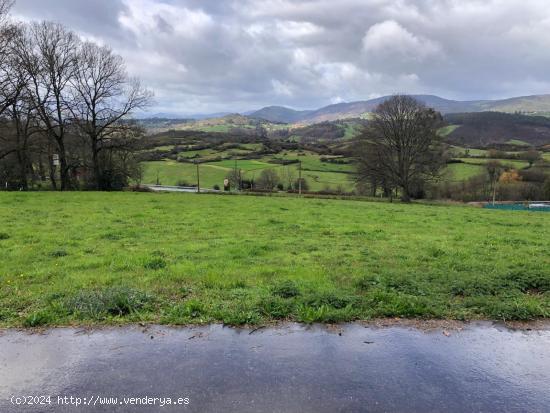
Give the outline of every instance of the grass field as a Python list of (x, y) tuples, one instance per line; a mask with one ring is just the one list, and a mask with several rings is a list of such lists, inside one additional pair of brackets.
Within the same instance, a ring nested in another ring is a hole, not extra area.
[[(165, 160), (165, 161), (143, 162), (144, 170), (142, 184), (155, 184), (157, 180), (157, 174), (161, 185), (176, 185), (183, 182), (190, 184), (196, 184), (196, 168), (194, 164)], [(310, 190), (319, 191), (328, 187), (334, 189), (341, 187), (349, 191), (353, 190), (353, 183), (350, 179), (350, 175), (342, 172), (304, 170), (301, 175), (307, 180)], [(234, 168), (235, 160), (228, 160), (219, 162), (205, 163), (200, 165), (201, 188), (211, 188), (215, 185), (222, 187), (224, 179)], [(237, 167), (243, 171), (243, 178), (248, 179), (258, 178), (263, 169), (272, 168), (281, 173), (283, 168), (289, 168), (293, 170), (296, 178), (298, 177), (298, 168), (296, 164), (285, 166), (267, 163), (267, 158), (265, 161), (247, 160), (238, 160)], [(342, 165), (326, 164), (336, 168), (346, 167), (349, 165)]]
[(484, 149), (468, 148), (456, 146), (451, 146), (450, 151), (453, 155), (453, 157), (459, 157), (466, 152), (471, 156), (483, 156), (487, 155), (488, 151)]
[(351, 201), (268, 197), (130, 193), (0, 193), (0, 326), (23, 326), (141, 322), (180, 324), (219, 322), (235, 325), (283, 320), (334, 322), (379, 317), (530, 319), (550, 317), (550, 256), (547, 251), (550, 222), (544, 213), (493, 211), (464, 207), (413, 205)]
[[(146, 184), (156, 184), (158, 175), (160, 184), (165, 185), (177, 185), (181, 183), (185, 183), (189, 185), (197, 183), (196, 165), (189, 163), (183, 163), (167, 160), (163, 161), (148, 162), (144, 163), (144, 170), (142, 182)], [(222, 187), (224, 178), (225, 178), (229, 169), (204, 164), (200, 164), (200, 172), (201, 186), (205, 188), (211, 188), (216, 184)]]
[(222, 167), (227, 169), (228, 171), (234, 169), (235, 167), (243, 171), (259, 170), (272, 167), (275, 165), (255, 160), (223, 160), (225, 161), (215, 162), (210, 164), (210, 165)]
[(459, 159), (466, 163), (483, 165), (491, 161), (496, 161), (500, 163), (504, 166), (519, 169), (521, 169), (526, 167), (530, 164), (526, 161), (520, 160), (500, 159), (478, 158), (463, 158)]
[(455, 182), (464, 181), (472, 177), (480, 174), (484, 172), (485, 170), (484, 166), (482, 165), (462, 163), (455, 163), (453, 164), (449, 164), (446, 169), (447, 174), (447, 178), (451, 181)]
[(514, 139), (512, 139), (505, 142), (511, 145), (524, 146), (531, 146), (531, 144), (522, 140)]
[(439, 129), (438, 132), (440, 136), (445, 137), (449, 135), (461, 126), (462, 125), (449, 125)]
[(293, 152), (286, 152), (275, 157), (287, 160), (291, 160), (300, 161), (302, 165), (302, 169), (305, 170), (323, 172), (351, 172), (356, 168), (351, 164), (338, 164), (326, 162), (322, 162), (319, 155), (314, 153), (308, 152), (299, 153)]

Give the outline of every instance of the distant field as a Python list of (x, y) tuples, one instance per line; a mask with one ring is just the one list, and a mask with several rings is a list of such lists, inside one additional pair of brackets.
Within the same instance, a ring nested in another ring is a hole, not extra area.
[(275, 158), (279, 158), (289, 160), (293, 160), (301, 162), (303, 171), (304, 170), (327, 172), (350, 172), (354, 170), (354, 166), (350, 164), (339, 164), (326, 162), (322, 162), (319, 155), (307, 152), (302, 153), (290, 152), (286, 152), (281, 154), (276, 155)]
[(501, 159), (475, 158), (461, 158), (460, 160), (467, 163), (483, 165), (490, 161), (497, 161), (506, 166), (512, 167), (517, 169), (521, 169), (526, 167), (530, 164), (526, 161), (519, 160)]
[[(303, 163), (302, 175), (309, 185), (309, 189), (313, 191), (319, 191), (327, 188), (334, 189), (341, 187), (347, 191), (353, 191), (354, 185), (349, 174), (344, 172), (351, 170), (351, 165), (340, 165), (320, 162), (318, 155), (315, 159), (313, 156), (298, 157), (290, 155), (286, 157), (277, 155), (276, 158), (293, 159), (300, 159)], [(157, 174), (162, 185), (176, 185), (181, 182), (195, 184), (197, 180), (196, 173), (196, 165), (166, 160), (162, 161), (148, 162), (143, 163), (144, 171), (142, 183), (147, 184), (155, 184), (157, 180)], [(258, 179), (263, 169), (273, 169), (283, 178), (285, 169), (291, 170), (295, 180), (298, 178), (298, 164), (293, 164), (286, 166), (269, 163), (271, 157), (267, 157), (261, 160), (237, 160), (237, 168), (241, 170), (245, 179)], [(235, 160), (226, 160), (218, 162), (202, 163), (200, 167), (201, 188), (211, 188), (215, 185), (222, 187), (224, 179), (235, 168)]]
[(454, 164), (449, 164), (446, 169), (447, 174), (447, 178), (451, 181), (463, 181), (480, 174), (484, 172), (485, 168), (481, 165), (477, 165), (461, 163), (456, 163)]
[[(181, 183), (185, 183), (189, 185), (197, 183), (196, 168), (195, 164), (186, 163), (182, 163), (166, 160), (168, 161), (144, 162), (144, 171), (142, 183), (149, 184), (153, 184), (157, 183), (157, 174), (161, 185), (177, 185)], [(201, 164), (200, 169), (201, 186), (205, 188), (211, 188), (216, 184), (222, 187), (224, 179), (228, 173), (228, 169)]]
[(233, 325), (258, 324), (278, 320), (334, 322), (383, 317), (526, 319), (550, 317), (550, 259), (547, 242), (550, 222), (544, 213), (494, 211), (465, 207), (434, 206), (292, 198), (179, 194), (109, 193), (0, 193), (0, 323), (2, 327), (70, 324), (146, 322), (181, 324), (220, 322)]
[(532, 146), (529, 143), (521, 140), (515, 139), (512, 139), (507, 141), (507, 143), (511, 145), (524, 146)]
[(449, 135), (454, 131), (460, 127), (460, 125), (449, 125), (442, 128), (440, 128), (438, 132), (440, 136), (445, 137)]
[(469, 153), (470, 156), (484, 156), (486, 155), (488, 151), (483, 149), (468, 148), (456, 146), (451, 146), (451, 151), (454, 156), (459, 156), (465, 153), (465, 152)]
[(263, 169), (273, 167), (274, 165), (259, 161), (253, 160), (223, 160), (225, 161), (215, 162), (207, 165), (217, 166), (225, 168), (228, 170), (234, 169), (235, 167), (244, 171)]
[[(281, 175), (288, 175), (287, 170), (297, 179), (298, 173), (298, 163), (285, 166), (277, 164), (276, 160), (287, 160), (300, 161), (302, 166), (302, 175), (308, 181), (310, 191), (332, 190), (341, 189), (348, 192), (354, 191), (355, 185), (352, 179), (352, 174), (355, 170), (355, 166), (350, 163), (341, 164), (321, 161), (321, 156), (314, 152), (306, 151), (287, 150), (277, 154), (251, 160), (237, 159), (237, 168), (242, 171), (243, 179), (256, 180), (264, 169), (273, 169)], [(179, 158), (199, 159), (203, 162), (200, 166), (202, 188), (211, 188), (215, 185), (222, 186), (224, 180), (235, 167), (235, 158), (245, 157), (251, 151), (260, 150), (263, 144), (240, 144), (241, 148), (225, 149), (209, 149), (186, 151), (179, 154)], [(195, 184), (197, 180), (196, 175), (196, 167), (192, 164), (167, 161), (144, 162), (144, 176), (142, 182), (149, 184), (156, 183), (157, 173), (161, 184), (166, 185), (175, 185), (179, 183)], [(485, 158), (460, 158), (464, 164), (450, 164), (447, 168), (446, 179), (455, 182), (462, 181), (484, 172), (484, 164), (491, 159)], [(487, 154), (487, 150), (475, 149), (468, 149), (463, 147), (453, 146), (450, 150), (454, 157), (462, 155), (466, 151), (473, 156), (483, 156)], [(527, 167), (529, 162), (517, 160), (498, 159), (503, 165), (519, 169)], [(221, 161), (207, 162), (220, 158), (232, 158)], [(550, 153), (543, 155), (550, 160)], [(167, 146), (163, 149), (172, 149)]]

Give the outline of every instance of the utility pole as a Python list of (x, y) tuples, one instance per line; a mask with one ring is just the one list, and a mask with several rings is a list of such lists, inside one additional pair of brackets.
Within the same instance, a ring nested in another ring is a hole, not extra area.
[(299, 165), (299, 178), (298, 182), (299, 188), (299, 194), (301, 197), (302, 191), (302, 163), (300, 160)]
[(237, 159), (235, 159), (234, 166), (234, 171), (233, 175), (236, 182), (235, 181), (235, 186), (238, 191), (241, 189), (240, 174), (237, 167)]
[(197, 181), (197, 193), (200, 193), (200, 177), (199, 166), (199, 162), (197, 161), (195, 161), (196, 165)]

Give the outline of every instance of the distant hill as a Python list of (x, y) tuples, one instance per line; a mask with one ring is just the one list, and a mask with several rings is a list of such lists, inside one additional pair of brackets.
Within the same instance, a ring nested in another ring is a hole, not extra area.
[(448, 114), (444, 116), (445, 121), (452, 126), (448, 128), (448, 133), (445, 134), (448, 141), (459, 145), (467, 145), (484, 147), (493, 144), (504, 144), (514, 141), (518, 142), (521, 141), (536, 146), (543, 145), (550, 142), (550, 118), (539, 116), (531, 116), (498, 112), (480, 112), (474, 113)]
[(263, 119), (271, 122), (286, 123), (293, 123), (298, 122), (309, 115), (312, 111), (297, 111), (289, 108), (278, 106), (269, 106), (254, 112), (249, 113), (250, 118), (251, 117)]
[[(297, 111), (289, 108), (278, 106), (270, 106), (251, 113), (250, 116), (276, 122), (310, 124), (341, 119), (363, 117), (368, 113), (373, 111), (377, 106), (389, 97), (385, 96), (371, 100), (334, 104), (315, 110)], [(490, 100), (462, 101), (450, 100), (431, 95), (412, 95), (428, 106), (433, 108), (444, 114), (457, 113), (490, 111), (507, 112), (511, 113), (522, 112), (535, 114), (542, 113), (550, 113), (550, 95), (538, 95), (512, 98), (503, 100)]]

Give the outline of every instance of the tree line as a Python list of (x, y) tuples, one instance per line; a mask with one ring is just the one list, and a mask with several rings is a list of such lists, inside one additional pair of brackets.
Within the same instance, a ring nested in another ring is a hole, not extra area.
[(381, 104), (375, 109), (369, 122), (353, 148), (353, 154), (357, 167), (356, 179), (358, 188), (362, 193), (374, 196), (381, 192), (387, 198), (398, 197), (407, 202), (414, 198), (450, 199), (464, 201), (495, 200), (541, 200), (550, 199), (550, 178), (545, 170), (534, 165), (542, 159), (540, 153), (534, 149), (513, 156), (507, 156), (502, 152), (490, 150), (484, 157), (520, 159), (527, 161), (528, 166), (520, 170), (504, 165), (497, 159), (488, 160), (481, 173), (461, 182), (453, 182), (443, 178), (446, 163), (454, 162), (438, 130), (443, 124), (443, 118), (439, 113), (425, 106), (410, 96), (398, 95), (390, 98)]
[(108, 47), (84, 40), (63, 25), (51, 22), (24, 23), (10, 21), (8, 14), (12, 1), (0, 0), (0, 181), (6, 189), (25, 190), (36, 186), (62, 190), (85, 188), (102, 190), (117, 189), (127, 185), (129, 180), (141, 174), (139, 164), (135, 156), (136, 145), (144, 131), (129, 119), (134, 111), (145, 108), (150, 102), (153, 95), (136, 79), (129, 76), (123, 59)]

